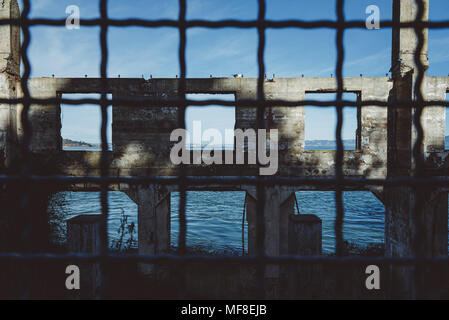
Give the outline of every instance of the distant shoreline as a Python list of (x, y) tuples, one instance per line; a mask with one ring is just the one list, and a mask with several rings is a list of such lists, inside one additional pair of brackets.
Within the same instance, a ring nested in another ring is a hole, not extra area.
[[(78, 148), (101, 149), (101, 144), (95, 144), (82, 141), (77, 141), (69, 139), (63, 139), (63, 149), (72, 148)], [(336, 141), (330, 140), (306, 140), (306, 146), (312, 146), (315, 148), (322, 148), (327, 149), (332, 148), (336, 148)], [(206, 144), (202, 146), (198, 144), (193, 144), (195, 145), (185, 146), (190, 150), (197, 150), (212, 149), (220, 147), (224, 150), (231, 150), (235, 147), (232, 145), (215, 145), (217, 146)], [(343, 144), (346, 146), (351, 146), (355, 145), (355, 140), (343, 140)]]
[[(63, 139), (63, 148), (84, 148), (101, 149), (101, 144), (99, 143), (97, 144), (89, 143), (82, 141), (76, 141), (69, 139)], [(321, 149), (319, 148), (327, 149), (332, 148), (336, 149), (336, 140), (306, 140), (305, 142), (306, 148), (311, 147), (315, 149)], [(346, 147), (351, 147), (355, 146), (355, 139), (349, 139), (347, 140), (343, 140), (343, 145)], [(232, 145), (217, 146), (207, 145), (209, 150), (217, 147), (224, 147), (223, 150), (233, 149)], [(187, 146), (187, 149), (193, 150), (204, 149), (199, 145), (194, 145), (190, 146)], [(445, 136), (445, 146), (448, 147), (449, 145), (449, 136)]]
[(76, 141), (68, 139), (63, 139), (63, 147), (66, 148), (99, 148), (100, 146), (100, 144), (92, 144), (82, 141)]

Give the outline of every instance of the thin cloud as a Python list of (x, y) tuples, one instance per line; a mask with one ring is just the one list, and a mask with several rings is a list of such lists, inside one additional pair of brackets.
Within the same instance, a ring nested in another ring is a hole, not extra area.
[[(378, 62), (384, 60), (389, 57), (390, 49), (386, 49), (384, 50), (371, 55), (354, 60), (346, 61), (344, 63), (344, 67), (353, 70), (356, 68), (354, 67), (362, 66), (366, 69), (367, 64), (371, 64), (374, 67), (375, 62)], [(336, 66), (334, 65), (321, 70), (315, 74), (319, 75), (328, 74), (336, 70)], [(305, 72), (308, 73), (314, 73), (314, 70), (309, 70)]]

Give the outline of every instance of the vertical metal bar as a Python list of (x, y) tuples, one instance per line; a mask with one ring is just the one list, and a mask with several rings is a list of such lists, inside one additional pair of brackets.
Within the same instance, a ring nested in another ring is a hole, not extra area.
[[(20, 25), (23, 35), (23, 41), (20, 49), (20, 53), (23, 64), (23, 73), (20, 80), (24, 99), (23, 108), (21, 114), (21, 121), (23, 129), (23, 136), (20, 147), (22, 160), (21, 175), (24, 179), (31, 175), (29, 148), (32, 136), (32, 128), (28, 117), (31, 106), (29, 99), (31, 98), (30, 92), (28, 86), (28, 82), (31, 72), (31, 67), (28, 55), (28, 50), (31, 40), (28, 22), (28, 18), (30, 10), (30, 0), (23, 0), (23, 8), (20, 19)], [(31, 191), (25, 180), (23, 184), (24, 190), (20, 205), (20, 214), (24, 217), (25, 225), (20, 239), (23, 251), (32, 251), (33, 241), (30, 241), (32, 232), (31, 201)], [(33, 286), (33, 276), (27, 275), (27, 292), (24, 292), (23, 298), (26, 299), (30, 297)]]
[[(423, 21), (425, 8), (423, 0), (415, 0), (418, 7), (418, 11), (415, 19), (414, 30), (418, 40), (414, 56), (415, 63), (418, 70), (414, 84), (413, 95), (414, 106), (413, 111), (413, 122), (417, 135), (416, 140), (413, 146), (413, 160), (415, 164), (415, 169), (413, 175), (416, 179), (423, 176), (424, 163), (422, 146), (424, 135), (421, 119), (424, 99), (422, 91), (422, 85), (425, 74), (425, 70), (421, 60), (421, 54), (424, 47), (424, 42), (423, 27), (420, 23)], [(420, 188), (414, 187), (414, 194), (416, 201), (413, 208), (413, 223), (415, 230), (412, 241), (413, 245), (414, 254), (416, 258), (422, 258), (425, 252), (420, 247), (425, 240), (424, 229), (424, 222), (423, 211), (424, 202), (419, 198)], [(421, 274), (423, 267), (417, 264), (414, 275), (415, 285), (415, 298), (420, 298), (423, 293)]]
[[(186, 29), (185, 24), (187, 7), (186, 0), (179, 0), (179, 23), (180, 21), (179, 34), (180, 39), (179, 46), (179, 53), (180, 79), (178, 83), (178, 96), (182, 101), (178, 108), (178, 128), (185, 129), (186, 125), (185, 123), (186, 103), (186, 52)], [(185, 177), (185, 170), (184, 165), (182, 162), (179, 167), (178, 174), (180, 178), (179, 191), (180, 196), (179, 201), (179, 227), (178, 252), (181, 256), (186, 254), (186, 234), (187, 230), (186, 207), (187, 198), (186, 191), (186, 186), (184, 181)], [(180, 281), (179, 298), (184, 298), (185, 292), (187, 264), (182, 263), (177, 270), (177, 277)]]
[(416, 16), (414, 29), (418, 39), (417, 46), (414, 55), (415, 63), (418, 71), (414, 85), (413, 93), (415, 102), (414, 106), (413, 123), (417, 133), (417, 137), (413, 147), (413, 155), (415, 164), (414, 177), (417, 178), (422, 177), (423, 164), (422, 145), (424, 137), (423, 126), (422, 128), (421, 119), (424, 99), (422, 91), (422, 85), (425, 74), (425, 70), (421, 60), (421, 53), (424, 47), (424, 41), (423, 28), (421, 25), (424, 15), (424, 5), (423, 0), (415, 0), (418, 6), (418, 11)]
[[(265, 20), (266, 7), (265, 0), (258, 0), (258, 68), (257, 91), (257, 99), (258, 103), (257, 114), (257, 129), (262, 129), (266, 126), (264, 124), (265, 102), (264, 85), (265, 65), (264, 61), (265, 43), (265, 28), (264, 24)], [(257, 217), (256, 221), (257, 225), (256, 231), (257, 247), (257, 255), (261, 257), (265, 256), (265, 221), (264, 204), (265, 200), (264, 187), (263, 183), (257, 183)], [(264, 290), (265, 286), (264, 283), (265, 263), (260, 263), (257, 268), (257, 275), (259, 288), (258, 289), (260, 295), (264, 298)], [(257, 152), (259, 152), (259, 143), (257, 143)], [(260, 181), (262, 177), (258, 176), (258, 181)]]
[[(185, 54), (186, 48), (186, 29), (185, 25), (186, 13), (186, 0), (179, 0), (179, 21), (181, 25), (179, 29), (180, 40), (179, 51), (180, 77), (178, 91), (179, 98), (184, 100), (179, 107), (178, 114), (178, 127), (185, 129), (185, 121), (186, 105), (185, 101), (186, 97), (186, 58)], [(179, 186), (180, 197), (179, 206), (179, 230), (178, 249), (180, 254), (185, 254), (186, 248), (186, 230), (187, 226), (186, 219), (186, 188), (184, 180), (185, 176), (185, 171), (182, 163), (179, 168), (179, 175), (181, 179), (181, 183)]]
[(342, 136), (343, 114), (343, 107), (342, 100), (344, 87), (343, 80), (344, 47), (344, 33), (345, 29), (343, 25), (345, 21), (344, 12), (344, 0), (337, 0), (337, 7), (338, 25), (337, 34), (337, 40), (336, 42), (338, 55), (337, 58), (336, 74), (337, 84), (337, 99), (336, 103), (337, 119), (336, 137), (337, 141), (337, 147), (335, 163), (336, 167), (335, 169), (337, 182), (336, 187), (336, 218), (335, 223), (336, 245), (336, 253), (339, 257), (343, 255), (344, 245), (343, 233), (342, 228), (343, 228), (344, 212), (342, 194), (342, 185), (340, 180), (343, 178), (343, 160), (344, 154)]
[[(107, 87), (108, 83), (107, 78), (108, 49), (107, 42), (108, 20), (107, 13), (107, 0), (100, 0), (100, 11), (102, 23), (101, 26), (100, 38), (101, 50), (101, 64), (100, 68), (101, 84), (101, 98), (100, 102), (101, 110), (101, 169), (101, 178), (107, 178), (109, 169), (107, 159), (108, 148), (107, 133), (107, 123), (108, 119), (107, 110), (109, 104), (107, 101)], [(102, 254), (108, 254), (108, 234), (107, 230), (108, 212), (108, 190), (109, 186), (107, 182), (101, 182), (101, 204), (102, 218), (101, 224)]]

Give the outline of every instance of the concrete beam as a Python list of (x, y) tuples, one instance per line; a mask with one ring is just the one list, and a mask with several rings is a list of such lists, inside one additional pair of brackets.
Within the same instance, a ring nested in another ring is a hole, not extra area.
[[(231, 94), (244, 91), (253, 93), (253, 97), (257, 90), (257, 78), (186, 78), (187, 93), (222, 94)], [(166, 78), (151, 79), (147, 80), (139, 78), (111, 78), (107, 80), (108, 92), (113, 94), (119, 92), (127, 92), (131, 94), (145, 93), (154, 94), (162, 93), (169, 94), (177, 94), (180, 79)], [(303, 92), (332, 93), (337, 91), (337, 87), (335, 78), (318, 77), (316, 78), (277, 78), (273, 81), (266, 80), (264, 83), (266, 95), (283, 93), (282, 94)], [(44, 78), (31, 78), (29, 81), (29, 87), (36, 92), (42, 91), (64, 93), (101, 93), (102, 83), (101, 78)], [(344, 78), (344, 90), (347, 92), (359, 92), (363, 90), (382, 90), (389, 82), (389, 77), (355, 77), (353, 78)]]

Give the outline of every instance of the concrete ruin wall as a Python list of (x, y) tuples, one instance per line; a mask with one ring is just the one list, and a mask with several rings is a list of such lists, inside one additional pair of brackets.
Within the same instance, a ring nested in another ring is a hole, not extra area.
[[(111, 152), (111, 170), (121, 175), (139, 175), (151, 172), (164, 175), (176, 174), (176, 167), (171, 164), (169, 157), (171, 145), (170, 134), (177, 126), (177, 107), (140, 107), (113, 105), (113, 152)], [(305, 151), (304, 131), (305, 117), (305, 107), (284, 107), (280, 106), (266, 109), (266, 128), (279, 129), (280, 176), (334, 176), (334, 151)], [(33, 130), (31, 150), (47, 158), (53, 156), (59, 161), (63, 159), (62, 167), (65, 174), (94, 174), (98, 172), (98, 154), (94, 152), (62, 151), (61, 136), (60, 105), (33, 105), (29, 114)], [(386, 175), (387, 123), (387, 112), (385, 107), (365, 106), (361, 108), (361, 150), (345, 151), (345, 174), (350, 175), (359, 175), (381, 177)], [(266, 100), (301, 100), (305, 98), (306, 93), (336, 92), (335, 79), (330, 78), (268, 79), (265, 84)], [(151, 96), (176, 98), (178, 79), (108, 79), (108, 91), (114, 97), (128, 97)], [(233, 79), (219, 78), (215, 79), (187, 79), (187, 93), (234, 94), (236, 100), (257, 99), (257, 79)], [(30, 80), (29, 87), (32, 96), (38, 98), (54, 98), (66, 93), (100, 93), (101, 79), (75, 79), (35, 78)], [(345, 82), (345, 91), (359, 94), (362, 100), (374, 100), (387, 101), (392, 85), (388, 78), (347, 78)], [(243, 171), (248, 174), (256, 174), (256, 169), (249, 166), (214, 165), (208, 168), (191, 166), (194, 171), (206, 175), (216, 174), (225, 175), (235, 175)], [(236, 128), (256, 128), (256, 108), (237, 106), (236, 111)], [(17, 118), (19, 138), (22, 134), (21, 121)]]
[[(177, 126), (177, 107), (144, 107), (113, 105), (113, 151), (110, 156), (111, 175), (142, 175), (150, 173), (165, 175), (176, 175), (176, 167), (170, 161), (169, 156), (171, 147), (170, 134)], [(266, 129), (274, 128), (279, 130), (280, 176), (334, 176), (334, 151), (305, 151), (305, 107), (279, 107), (266, 108)], [(72, 151), (62, 151), (60, 105), (33, 105), (29, 114), (33, 130), (31, 150), (51, 161), (50, 156), (61, 162), (63, 173), (71, 175), (98, 174), (99, 166), (99, 156), (98, 152)], [(362, 106), (361, 111), (361, 150), (345, 151), (344, 173), (350, 176), (385, 177), (387, 173), (387, 108), (378, 106)], [(337, 92), (334, 78), (292, 78), (267, 80), (265, 84), (266, 100), (303, 100), (307, 93), (328, 93)], [(108, 93), (117, 98), (149, 96), (176, 98), (179, 79), (108, 79)], [(424, 148), (432, 165), (444, 169), (448, 153), (444, 149), (445, 107), (428, 107), (423, 114), (422, 123), (425, 130)], [(257, 79), (212, 78), (208, 79), (187, 79), (187, 93), (234, 94), (236, 99), (257, 99)], [(64, 93), (100, 93), (101, 79), (76, 79), (34, 78), (29, 81), (30, 94), (37, 98), (55, 98)], [(345, 91), (359, 94), (362, 102), (370, 100), (388, 101), (394, 83), (388, 78), (345, 78)], [(206, 168), (191, 165), (190, 172), (205, 175), (236, 175), (243, 172), (249, 175), (257, 173), (255, 166), (215, 165)], [(449, 80), (445, 77), (427, 77), (424, 86), (425, 99), (445, 101)], [(236, 111), (236, 128), (256, 128), (256, 108), (237, 106)], [(21, 122), (18, 117), (17, 122), (19, 138), (22, 132)]]
[[(113, 105), (113, 131), (112, 135), (113, 151), (109, 153), (110, 176), (165, 175), (177, 175), (177, 168), (169, 160), (170, 150), (174, 144), (169, 141), (170, 133), (178, 127), (177, 107), (160, 107)], [(408, 172), (411, 152), (415, 134), (409, 113), (392, 111), (380, 106), (363, 106), (360, 111), (360, 138), (359, 150), (344, 151), (344, 174), (348, 176), (359, 176), (375, 178), (386, 177), (391, 172)], [(279, 176), (335, 176), (335, 151), (305, 151), (305, 107), (287, 107), (278, 106), (265, 109), (265, 128), (279, 129)], [(84, 151), (62, 151), (60, 105), (32, 105), (29, 115), (33, 133), (30, 148), (37, 162), (45, 166), (57, 169), (56, 173), (71, 175), (99, 175), (100, 152)], [(425, 134), (423, 148), (428, 167), (434, 175), (446, 174), (448, 152), (444, 148), (445, 107), (428, 107), (423, 111), (422, 122)], [(23, 96), (19, 78), (19, 31), (12, 26), (2, 26), (1, 31), (0, 54), (11, 53), (0, 58), (0, 85), (2, 97), (14, 98)], [(266, 100), (304, 100), (307, 93), (328, 93), (337, 92), (336, 78), (266, 79), (264, 86)], [(386, 102), (393, 97), (410, 99), (409, 83), (400, 79), (394, 73), (393, 78), (371, 78), (361, 77), (344, 79), (344, 91), (357, 94), (360, 101), (375, 100)], [(108, 79), (107, 91), (114, 97), (140, 97), (177, 98), (179, 79), (120, 79)], [(235, 78), (208, 78), (204, 79), (186, 79), (187, 93), (222, 94), (233, 94), (236, 101), (257, 99), (257, 79)], [(53, 98), (72, 93), (101, 93), (101, 80), (84, 78), (34, 78), (29, 80), (30, 96), (37, 98)], [(16, 157), (11, 150), (16, 150), (23, 133), (21, 114), (22, 106), (2, 105), (0, 109), (0, 151), (4, 159), (1, 164), (5, 167)], [(214, 175), (223, 176), (256, 175), (259, 169), (253, 165), (189, 165), (186, 173), (193, 175)], [(401, 59), (403, 65), (398, 68), (403, 74), (414, 68), (413, 57), (408, 54), (416, 36), (408, 30), (393, 30), (393, 60)], [(423, 89), (424, 99), (444, 101), (449, 87), (449, 77), (424, 77)], [(256, 109), (239, 105), (236, 109), (236, 128), (256, 128)], [(415, 5), (409, 0), (394, 3), (395, 17), (402, 20), (414, 13)], [(16, 1), (5, 1), (1, 6), (7, 6), (8, 10), (0, 10), (2, 17), (19, 17), (19, 11)], [(427, 64), (427, 46), (426, 42), (422, 61)], [(393, 125), (395, 119), (400, 125)]]

